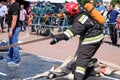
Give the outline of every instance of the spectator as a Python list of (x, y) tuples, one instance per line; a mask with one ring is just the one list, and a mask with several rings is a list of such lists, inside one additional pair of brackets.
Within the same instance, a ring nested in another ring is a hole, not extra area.
[(89, 2), (94, 5), (94, 0), (90, 0)]
[[(20, 10), (19, 3), (18, 3), (14, 0), (8, 0), (10, 3), (8, 10), (7, 21), (8, 19), (7, 23), (8, 21), (8, 30), (9, 44), (14, 44), (18, 43), (18, 38), (20, 30), (21, 31), (19, 18)], [(6, 63), (7, 61), (8, 66), (17, 67), (18, 66), (21, 59), (20, 58), (19, 51), (19, 47), (17, 46), (13, 47), (12, 46), (9, 50), (8, 54), (6, 58)]]
[(57, 7), (49, 1), (45, 4), (47, 4), (47, 13), (55, 13)]
[(6, 11), (3, 6), (2, 2), (0, 2), (0, 21), (2, 32), (3, 34), (4, 32), (4, 16), (6, 15)]
[(20, 8), (21, 8), (20, 13), (20, 21), (21, 27), (21, 31), (26, 31), (26, 27), (25, 20), (27, 13), (25, 9), (24, 10), (24, 5), (21, 5)]
[[(3, 10), (3, 17), (4, 17), (3, 19), (0, 19), (1, 26), (0, 29), (0, 33), (1, 33), (5, 32), (3, 31), (4, 27), (3, 23), (4, 21), (4, 19), (6, 17), (5, 14), (6, 16), (7, 11), (7, 7), (2, 3), (4, 2), (0, 2), (0, 10)], [(0, 56), (0, 60), (3, 59), (4, 59), (3, 56)], [(1, 14), (2, 16), (2, 11)], [(2, 26), (3, 24), (3, 28)]]
[(31, 27), (31, 32), (35, 32), (35, 24), (37, 24), (39, 19), (40, 11), (39, 3), (36, 2), (34, 5), (32, 10), (33, 18), (32, 24), (33, 24)]
[(40, 9), (40, 15), (43, 16), (46, 14), (47, 10), (47, 6), (45, 1), (43, 1), (41, 6)]
[(102, 3), (102, 0), (97, 0), (97, 4), (96, 8), (102, 15), (104, 13), (105, 9), (105, 8)]
[(7, 4), (3, 1), (2, 2), (3, 6), (1, 7), (3, 8), (5, 12), (4, 17), (4, 27), (7, 27), (7, 21), (6, 23), (7, 19), (6, 17), (8, 12)]
[(109, 29), (108, 25), (109, 19), (107, 18), (107, 14), (109, 10), (109, 5), (106, 5), (105, 7), (106, 9), (103, 14), (103, 15), (106, 20), (106, 22), (105, 22), (103, 31), (105, 36), (108, 36), (109, 34)]
[(29, 6), (28, 10), (27, 11), (28, 17), (27, 26), (28, 24), (29, 28), (32, 23), (33, 17), (32, 12), (33, 6)]
[(116, 22), (117, 17), (119, 13), (116, 9), (115, 11), (115, 5), (114, 4), (110, 4), (110, 10), (108, 12), (107, 16), (109, 20), (109, 24), (108, 24), (110, 32), (111, 42), (112, 40), (112, 45), (115, 46), (117, 45), (117, 35)]
[[(106, 9), (105, 8), (103, 5), (103, 4), (102, 0), (97, 0), (97, 4), (96, 8), (100, 13), (101, 14), (103, 15)], [(106, 28), (104, 27), (106, 26), (102, 26), (103, 30), (103, 32), (104, 32)]]

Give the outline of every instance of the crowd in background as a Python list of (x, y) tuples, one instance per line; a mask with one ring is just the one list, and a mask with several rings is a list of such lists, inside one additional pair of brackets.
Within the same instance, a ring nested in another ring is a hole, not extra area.
[(117, 40), (118, 37), (120, 37), (120, 30), (119, 32), (120, 26), (119, 28), (120, 22), (119, 24), (120, 16), (120, 3), (118, 3), (115, 7), (115, 4), (111, 4), (113, 3), (107, 5), (103, 5), (103, 4), (102, 0), (97, 0), (97, 4), (94, 4), (94, 0), (90, 0), (90, 3), (91, 1), (93, 5), (95, 5), (97, 10), (103, 15), (106, 20), (106, 22), (103, 27), (103, 31), (105, 36), (111, 35), (110, 36), (112, 43), (112, 45), (116, 46), (118, 41)]
[[(102, 0), (97, 0), (97, 2), (95, 5), (94, 0), (89, 0), (89, 2), (93, 4), (100, 13), (105, 17), (106, 21), (106, 22), (103, 27), (103, 31), (105, 36), (111, 36), (112, 43), (116, 45), (117, 43), (117, 38), (120, 37), (120, 30), (119, 32), (120, 26), (120, 3), (116, 4), (118, 5), (113, 4), (103, 5), (103, 4)], [(49, 2), (41, 2), (43, 3), (39, 2), (41, 3), (35, 3), (35, 4), (31, 6), (33, 7), (29, 9), (33, 9), (31, 10), (31, 14), (34, 16), (32, 17), (33, 19), (31, 23), (31, 24), (35, 24), (37, 22), (38, 18), (36, 16), (44, 15), (49, 13), (52, 14), (56, 13), (60, 13), (64, 12), (64, 4), (60, 4), (63, 6), (61, 7), (55, 7), (57, 6)], [(84, 9), (80, 7), (81, 12), (82, 10)], [(112, 12), (114, 13), (111, 13)]]
[[(56, 5), (48, 1), (48, 2), (43, 1), (41, 2), (35, 2), (31, 4), (26, 8), (24, 8), (24, 4), (19, 5), (21, 6), (20, 15), (21, 31), (26, 31), (26, 26), (31, 26), (29, 25), (36, 24), (38, 21), (38, 16), (43, 16), (47, 14), (51, 14), (60, 13), (64, 12), (64, 5), (65, 3), (58, 4), (60, 5), (58, 6)], [(110, 15), (111, 17), (110, 13), (108, 16), (108, 12), (112, 11), (111, 7), (110, 5), (112, 4), (105, 5), (102, 4), (102, 0), (97, 0), (97, 2), (95, 5), (94, 0), (89, 0), (89, 2), (93, 4), (100, 13), (105, 17), (106, 21), (106, 22), (103, 27), (103, 29), (105, 36), (107, 36), (111, 35), (111, 36), (115, 38), (116, 37), (112, 36), (113, 32), (113, 31), (111, 30), (110, 31), (110, 26), (109, 23), (111, 23), (110, 20)], [(3, 34), (4, 32), (4, 28), (6, 27), (6, 23), (7, 19), (6, 20), (7, 10), (8, 4), (6, 4), (2, 1), (1, 3), (0, 1), (0, 23)], [(116, 30), (117, 28), (116, 32), (115, 30), (117, 37), (120, 37), (120, 34), (118, 29), (120, 29), (120, 14), (117, 14), (115, 15), (117, 16), (115, 20), (115, 26), (117, 27)], [(120, 3), (116, 4), (118, 5), (113, 5), (112, 3), (114, 9), (112, 10), (116, 10), (119, 13), (120, 13)], [(114, 20), (115, 16), (113, 16), (113, 18)], [(82, 12), (83, 7), (81, 10)], [(112, 33), (110, 32), (111, 31), (112, 31)]]
[[(28, 26), (32, 24), (35, 24), (37, 22), (38, 18), (37, 17), (41, 15), (42, 15), (42, 16), (46, 14), (50, 14), (62, 12), (62, 9), (61, 8), (63, 7), (61, 3), (59, 6), (62, 6), (58, 8), (57, 6), (48, 1), (49, 2), (43, 2), (45, 1), (42, 2), (35, 2), (31, 4), (26, 8), (24, 8), (24, 5), (26, 4), (21, 4), (20, 7), (21, 8), (20, 13), (20, 19), (21, 27), (22, 25), (21, 31), (25, 31), (26, 29), (26, 24)], [(8, 8), (9, 4), (9, 3), (6, 2), (6, 3), (2, 1), (1, 3), (0, 1), (0, 22), (3, 34), (4, 32), (4, 27), (5, 29), (4, 23), (7, 19), (6, 18)]]

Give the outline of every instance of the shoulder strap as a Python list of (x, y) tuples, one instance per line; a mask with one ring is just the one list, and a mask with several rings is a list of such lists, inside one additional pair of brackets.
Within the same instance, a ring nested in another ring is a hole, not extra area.
[(92, 8), (90, 11), (86, 11), (86, 14), (88, 15), (92, 14), (90, 13), (96, 8), (92, 7)]

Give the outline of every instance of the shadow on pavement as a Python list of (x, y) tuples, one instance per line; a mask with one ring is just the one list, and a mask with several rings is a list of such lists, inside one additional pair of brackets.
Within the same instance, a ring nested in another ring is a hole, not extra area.
[[(112, 45), (112, 42), (108, 41), (103, 41), (103, 42), (108, 44), (111, 45)], [(116, 47), (120, 47), (120, 44), (117, 44)]]

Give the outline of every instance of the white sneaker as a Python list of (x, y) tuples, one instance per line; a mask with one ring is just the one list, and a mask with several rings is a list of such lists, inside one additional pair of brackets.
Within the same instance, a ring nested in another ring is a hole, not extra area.
[(19, 63), (9, 62), (6, 64), (10, 67), (18, 67), (20, 64)]

